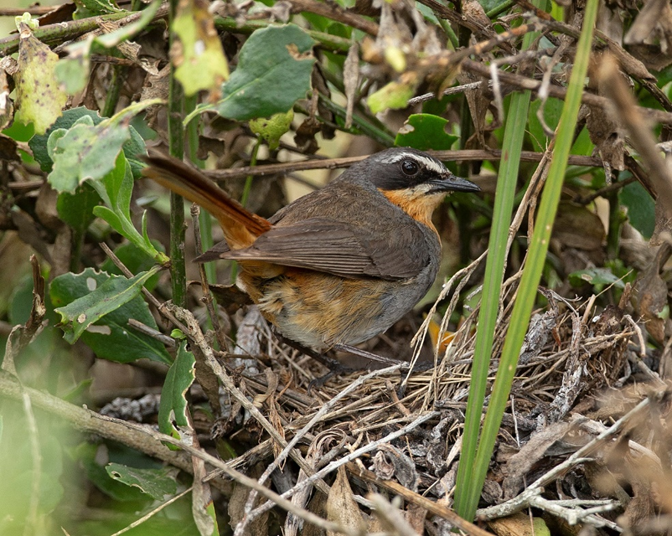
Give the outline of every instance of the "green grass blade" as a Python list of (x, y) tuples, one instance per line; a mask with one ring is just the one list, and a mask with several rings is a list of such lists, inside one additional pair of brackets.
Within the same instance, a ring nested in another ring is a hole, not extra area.
[(561, 192), (581, 100), (590, 54), (593, 31), (598, 7), (598, 0), (588, 0), (582, 31), (573, 68), (556, 140), (556, 147), (539, 208), (537, 220), (512, 315), (482, 433), (472, 470), (466, 469), (471, 482), (468, 495), (460, 496), (460, 515), (467, 519), (473, 519), (477, 506), (502, 418), (508, 399), (517, 364), (519, 354), (528, 326), (547, 252), (548, 246)]
[[(512, 95), (506, 122), (503, 143), (503, 153), (498, 176), (493, 216), (478, 325), (469, 395), (467, 406), (461, 455), (458, 469), (455, 498), (455, 509), (462, 517), (470, 518), (468, 507), (468, 498), (481, 490), (472, 489), (479, 484), (472, 479), (473, 467), (477, 449), (482, 411), (484, 402), (493, 340), (503, 276), (509, 227), (513, 208), (520, 161), (520, 156), (525, 135), (530, 99), (530, 92), (523, 92)], [(523, 50), (528, 49), (536, 36), (536, 32), (525, 35), (522, 46)], [(536, 0), (540, 3), (544, 0)]]

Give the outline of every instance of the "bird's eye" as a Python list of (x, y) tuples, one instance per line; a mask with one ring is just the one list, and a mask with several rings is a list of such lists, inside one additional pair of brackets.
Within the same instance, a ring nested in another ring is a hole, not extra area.
[(418, 173), (419, 169), (418, 165), (414, 160), (406, 160), (402, 161), (401, 166), (403, 173), (409, 176), (412, 176)]

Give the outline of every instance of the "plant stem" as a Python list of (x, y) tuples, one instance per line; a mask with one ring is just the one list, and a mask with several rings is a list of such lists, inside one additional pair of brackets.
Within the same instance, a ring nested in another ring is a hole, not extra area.
[[(247, 175), (240, 203), (245, 207), (247, 203), (251, 191), (253, 180), (253, 175)], [(250, 166), (255, 166), (257, 161), (258, 152), (262, 142), (261, 137), (258, 137), (252, 152), (250, 160)], [(237, 277), (237, 264), (234, 260), (231, 267), (231, 278), (232, 284), (235, 284)]]
[(104, 105), (101, 114), (104, 117), (111, 117), (115, 112), (124, 78), (123, 75), (125, 68), (119, 65), (112, 67), (113, 71)]
[[(170, 268), (172, 285), (172, 300), (178, 306), (183, 308), (186, 304), (186, 272), (184, 252), (185, 227), (184, 212), (184, 199), (171, 191), (170, 198), (170, 250), (171, 264)], [(182, 123), (183, 111), (183, 88), (174, 76), (175, 66), (171, 63), (168, 112), (169, 151), (170, 155), (181, 160), (184, 155), (184, 135)], [(175, 37), (172, 28), (178, 1), (171, 0), (169, 14), (171, 31), (170, 36), (171, 49)]]

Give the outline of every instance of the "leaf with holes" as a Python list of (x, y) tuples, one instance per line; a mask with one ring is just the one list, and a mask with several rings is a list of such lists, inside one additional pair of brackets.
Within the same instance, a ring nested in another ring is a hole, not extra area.
[(206, 105), (199, 107), (185, 119), (185, 123), (192, 119), (196, 114), (212, 110), (224, 117), (242, 121), (289, 111), (297, 100), (305, 97), (310, 88), (310, 78), (315, 59), (312, 54), (313, 40), (301, 29), (293, 24), (283, 26), (271, 26), (255, 31), (245, 43), (240, 51), (238, 66), (229, 79), (223, 86), (223, 98), (213, 105)]
[(89, 268), (78, 274), (67, 273), (54, 279), (50, 286), (50, 297), (56, 310), (69, 325), (64, 328), (66, 341), (73, 343), (80, 337), (99, 357), (114, 361), (125, 363), (144, 358), (169, 364), (172, 360), (161, 343), (135, 330), (128, 325), (128, 321), (132, 318), (154, 329), (158, 329), (146, 303), (139, 295), (143, 283), (149, 279), (159, 270), (156, 268), (142, 273), (131, 279), (119, 276), (111, 276), (104, 272), (97, 272)]
[(425, 151), (428, 150), (449, 150), (459, 137), (448, 134), (445, 129), (448, 124), (447, 120), (432, 114), (414, 114), (409, 116), (405, 124), (399, 131), (395, 139), (395, 146), (410, 147)]

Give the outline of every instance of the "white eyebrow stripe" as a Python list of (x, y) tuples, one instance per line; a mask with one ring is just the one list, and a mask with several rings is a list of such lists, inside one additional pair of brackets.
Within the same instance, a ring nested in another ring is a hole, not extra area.
[(428, 157), (408, 152), (403, 152), (399, 153), (393, 154), (381, 160), (381, 163), (390, 164), (398, 162), (406, 158), (410, 158), (422, 163), (426, 168), (440, 174), (446, 172), (446, 168), (438, 161)]

